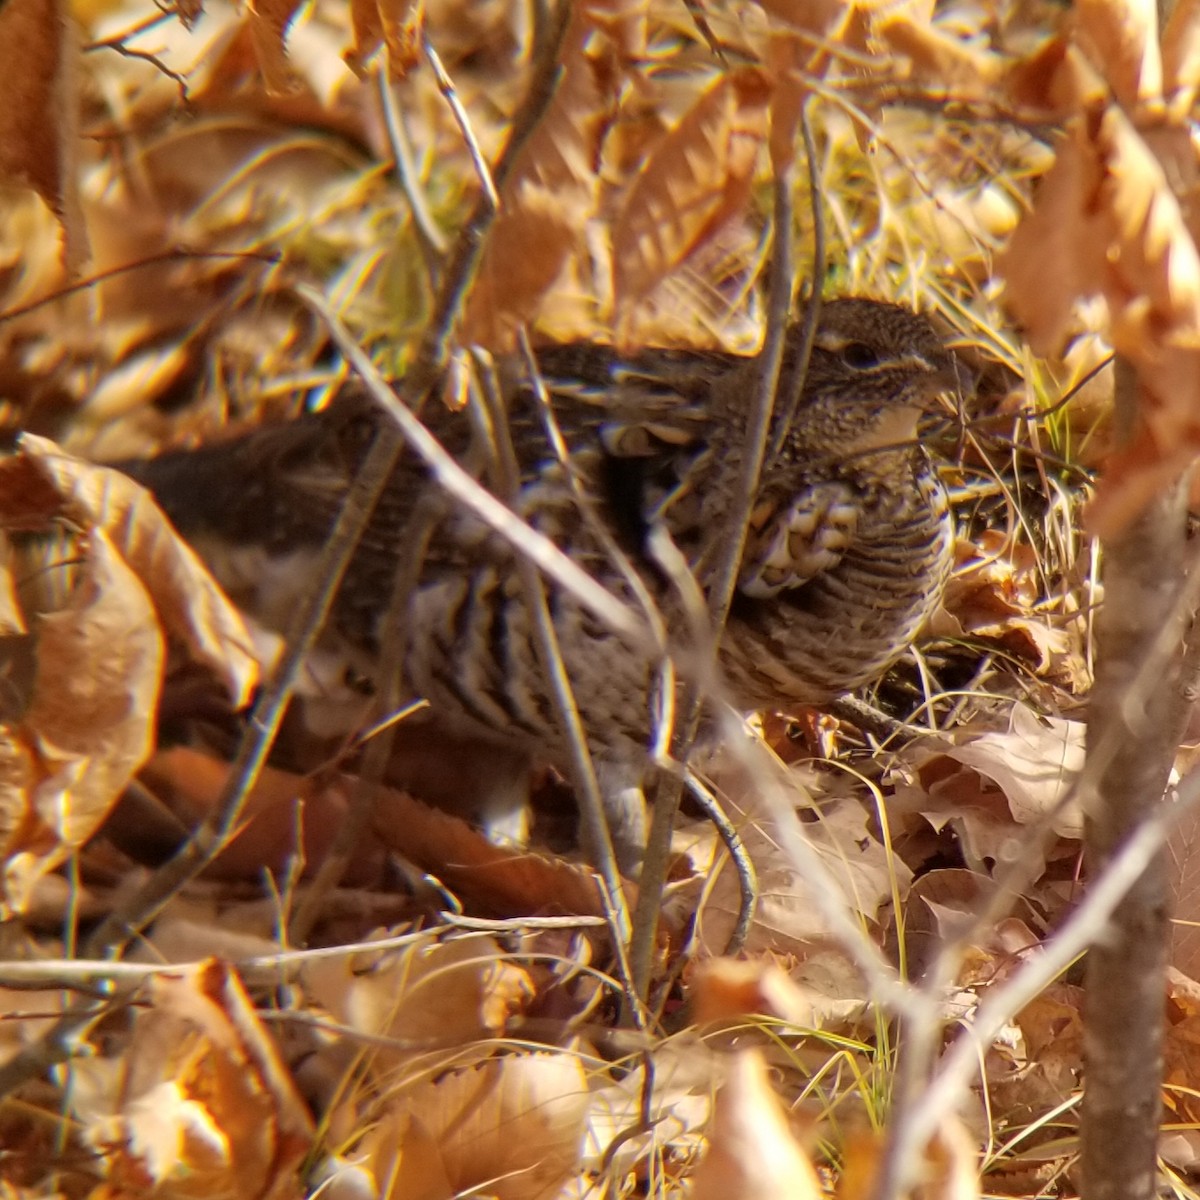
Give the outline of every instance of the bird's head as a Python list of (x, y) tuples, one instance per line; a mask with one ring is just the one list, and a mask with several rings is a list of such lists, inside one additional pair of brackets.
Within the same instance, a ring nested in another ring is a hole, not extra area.
[[(944, 407), (948, 396), (968, 394), (974, 385), (970, 374), (947, 347), (928, 318), (896, 304), (859, 298), (826, 301), (822, 306), (804, 385), (804, 395), (784, 442), (798, 455), (820, 452), (842, 456), (861, 456), (881, 449), (916, 444), (918, 422), (924, 413)], [(787, 395), (788, 376), (794, 376), (801, 338), (799, 325), (790, 333), (782, 392)]]

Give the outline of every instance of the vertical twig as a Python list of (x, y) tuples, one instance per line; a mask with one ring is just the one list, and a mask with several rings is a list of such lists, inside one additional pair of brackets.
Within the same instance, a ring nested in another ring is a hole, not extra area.
[[(446, 361), (452, 329), (481, 259), (486, 236), (497, 213), (491, 197), (499, 195), (523, 148), (552, 102), (561, 74), (558, 58), (573, 10), (571, 0), (559, 0), (552, 19), (539, 43), (529, 90), (520, 109), (514, 118), (512, 131), (499, 160), (489, 173), (474, 211), (460, 232), (445, 267), (445, 278), (458, 286), (443, 286), (418, 354), (417, 365), (427, 363), (440, 365)], [(423, 391), (431, 385), (436, 372), (423, 371), (413, 385)]]
[[(1182, 580), (1186, 533), (1186, 491), (1178, 485), (1152, 503), (1126, 530), (1102, 543), (1105, 598), (1097, 623), (1097, 673), (1089, 704), (1088, 747), (1115, 746), (1084, 795), (1086, 855), (1091, 876), (1101, 872), (1125, 842), (1162, 803), (1183, 722), (1182, 649), (1187, 621), (1174, 611)], [(1081, 1135), (1082, 1192), (1090, 1200), (1148, 1200), (1157, 1194), (1156, 1152), (1160, 1119), (1165, 986), (1170, 942), (1168, 870), (1162, 850), (1133, 886), (1087, 957), (1084, 1035), (1085, 1082)], [(1130, 686), (1151, 646), (1169, 624), (1177, 646), (1157, 688), (1137, 704), (1131, 703)], [(1133, 367), (1118, 357), (1114, 403), (1126, 445), (1137, 420), (1137, 379)]]
[(811, 99), (807, 99), (801, 107), (799, 123), (807, 160), (810, 207), (813, 225), (812, 285), (802, 319), (796, 363), (790, 394), (776, 419), (776, 428), (768, 454), (772, 456), (779, 452), (788, 429), (794, 420), (801, 401), (820, 315), (826, 266), (826, 229), (816, 145), (811, 119)]
[[(771, 268), (766, 335), (759, 359), (758, 383), (740, 449), (741, 467), (731, 500), (722, 555), (715, 565), (708, 595), (711, 630), (709, 653), (711, 669), (699, 672), (702, 683), (715, 673), (716, 649), (730, 609), (740, 569), (750, 517), (768, 447), (787, 338), (789, 316), (794, 289), (795, 257), (793, 222), (794, 156), (775, 162)], [(653, 807), (630, 954), (638, 994), (647, 997), (661, 901), (669, 860), (671, 833), (683, 786), (678, 777), (668, 776), (660, 779)], [(676, 737), (673, 757), (684, 762), (698, 731), (704, 698), (704, 687), (690, 684), (680, 707), (683, 714)], [(803, 386), (803, 369), (796, 374), (797, 398)], [(813, 205), (819, 209), (819, 196), (814, 188)], [(806, 145), (812, 146), (811, 133), (807, 134)], [(810, 154), (810, 173), (816, 169)]]
[[(623, 888), (605, 815), (601, 794), (582, 721), (549, 608), (543, 581), (534, 565), (520, 554), (516, 558), (524, 599), (532, 619), (535, 648), (549, 688), (556, 718), (566, 745), (571, 782), (579, 797), (586, 839), (614, 913), (614, 942), (622, 944), (628, 939), (629, 921)], [(478, 372), (493, 436), (491, 449), (501, 498), (513, 505), (520, 486), (519, 470), (500, 390), (493, 371)], [(628, 997), (633, 995), (628, 978), (624, 982)]]

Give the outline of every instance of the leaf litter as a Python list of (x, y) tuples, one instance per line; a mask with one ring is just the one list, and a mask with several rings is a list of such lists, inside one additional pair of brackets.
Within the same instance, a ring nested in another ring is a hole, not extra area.
[[(924, 735), (882, 745), (837, 719), (767, 714), (757, 728), (863, 942), (918, 975), (943, 944), (969, 938), (944, 1005), (957, 1018), (1025, 962), (1077, 899), (1079, 700), (1089, 684), (1089, 561), (1078, 523), (1084, 468), (1102, 462), (1103, 403), (1083, 396), (1058, 423), (1039, 414), (1099, 359), (1098, 332), (1142, 367), (1148, 429), (1132, 453), (1107, 467), (1090, 513), (1098, 528), (1119, 522), (1194, 452), (1195, 214), (1175, 202), (1167, 175), (1194, 169), (1178, 127), (1197, 94), (1196, 6), (1179, 4), (1162, 51), (1121, 5), (1095, 1), (1074, 25), (1054, 5), (990, 6), (736, 4), (704, 14), (735, 65), (724, 68), (684, 7), (588, 4), (565, 42), (563, 84), (501, 192), (502, 212), (463, 310), (461, 338), (505, 348), (522, 322), (563, 337), (744, 347), (747, 284), (761, 260), (767, 142), (796, 95), (814, 96), (831, 291), (885, 292), (937, 313), (989, 387), (969, 428), (938, 436), (960, 501), (960, 563), (932, 641), (881, 684), (873, 698)], [(33, 22), (0, 49), (14, 96), (47, 59), (62, 60), (40, 131), (0, 127), (0, 165), (17, 187), (0, 199), (4, 419), (31, 432), (0, 466), (0, 523), (8, 535), (0, 614), (7, 653), (0, 805), (7, 961), (47, 963), (42, 991), (5, 990), (0, 1066), (37, 1043), (47, 1014), (76, 999), (49, 964), (72, 959), (80, 930), (158, 864), (129, 858), (106, 831), (135, 785), (164, 829), (186, 828), (213, 805), (227, 775), (230, 717), (256, 685), (258, 652), (238, 615), (141, 493), (88, 462), (197, 442), (329, 394), (345, 374), (292, 288), (300, 280), (327, 292), (390, 373), (404, 370), (435, 294), (406, 194), (421, 193), (441, 236), (451, 241), (473, 204), (477, 174), (419, 48), (423, 33), (442, 55), (486, 156), (494, 162), (527, 77), (531, 33), (510, 4), (205, 6), (159, 21), (133, 1), (76, 10), (95, 51), (81, 56), (33, 0), (9, 0), (4, 19)], [(69, 1144), (91, 1156), (70, 1176), (29, 1126), (5, 1115), (4, 1186), (34, 1194), (279, 1196), (356, 1187), (377, 1195), (571, 1196), (605, 1181), (619, 1193), (798, 1194), (868, 1195), (880, 1161), (890, 1044), (869, 973), (831, 928), (751, 777), (718, 761), (710, 775), (759, 868), (760, 904), (740, 963), (719, 956), (737, 907), (731, 870), (706, 826), (682, 824), (657, 965), (674, 983), (654, 1037), (616, 1029), (611, 949), (597, 877), (569, 856), (489, 845), (461, 819), (384, 788), (355, 873), (330, 898), (309, 947), (342, 946), (341, 956), (252, 968), (269, 946), (288, 952), (288, 914), (322, 863), (358, 785), (351, 750), (335, 739), (300, 769), (270, 768), (239, 832), (208, 876), (168, 904), (138, 958), (170, 964), (123, 989), (88, 1035), (94, 1056), (71, 1064)], [(961, 1123), (949, 1117), (923, 1152), (924, 1196), (979, 1195), (978, 1161), (995, 1192), (1049, 1187), (1071, 1155), (1080, 1053), (1078, 991), (1060, 980), (1010, 1020)], [(201, 745), (171, 746), (156, 718), (170, 651), (215, 677), (226, 696)], [(1182, 984), (1174, 998), (1171, 1086), (1186, 1119), (1194, 999)], [(370, 57), (381, 43), (412, 158), (399, 179)], [(1010, 864), (1025, 863), (1024, 894), (988, 929), (971, 929)], [(1032, 363), (990, 284), (990, 264), (1004, 241), (1006, 301), (1045, 360)], [(548, 779), (535, 827), (553, 843), (562, 794)], [(812, 274), (812, 210), (797, 200), (799, 272)], [(60, 1095), (26, 1085), (24, 1102), (53, 1124)], [(410, 946), (372, 951), (380, 911)], [(986, 420), (1000, 414), (1013, 449), (988, 447)], [(1062, 121), (1066, 133), (1048, 144), (1024, 127)], [(64, 105), (90, 136), (74, 138)]]

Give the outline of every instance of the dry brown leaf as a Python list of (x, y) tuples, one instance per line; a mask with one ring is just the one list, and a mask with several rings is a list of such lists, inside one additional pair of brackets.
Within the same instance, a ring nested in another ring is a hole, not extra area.
[(390, 1069), (405, 1058), (441, 1046), (461, 1046), (471, 1041), (503, 1035), (509, 1023), (533, 998), (533, 985), (526, 971), (515, 965), (490, 936), (468, 936), (442, 941), (431, 936), (398, 950), (389, 950), (368, 967), (369, 955), (318, 960), (304, 967), (304, 978), (317, 1000), (344, 1024), (367, 1035), (396, 1039), (397, 1049), (382, 1051), (372, 1064), (376, 1074)]
[[(1175, 1122), (1193, 1127), (1200, 1116), (1200, 1105), (1196, 1095), (1200, 1087), (1200, 986), (1192, 979), (1183, 977), (1176, 971), (1172, 971), (1168, 982), (1167, 997), (1167, 1025), (1164, 1046), (1164, 1080), (1163, 1099)], [(1185, 1148), (1176, 1146), (1175, 1155), (1185, 1155)]]
[(965, 636), (994, 639), (1006, 651), (1030, 666), (1035, 674), (1050, 677), (1057, 683), (1082, 694), (1092, 682), (1083, 646), (1084, 626), (1076, 617), (1079, 607), (1074, 596), (1064, 596), (1050, 609), (1044, 601), (1042, 567), (1038, 553), (1029, 544), (1015, 539), (1011, 531), (992, 528), (956, 546), (956, 568), (946, 590), (941, 610), (932, 624), (938, 636), (957, 638)]
[(738, 1019), (750, 1014), (767, 1016), (800, 1027), (811, 1027), (817, 1023), (812, 1003), (777, 962), (768, 957), (741, 960), (719, 957), (702, 962), (694, 973), (691, 990), (691, 1012), (694, 1022), (701, 1025), (712, 1021)]
[[(959, 1118), (952, 1116), (943, 1120), (933, 1136), (923, 1149), (919, 1165), (919, 1183), (907, 1194), (913, 1200), (979, 1200), (981, 1193), (978, 1163), (979, 1157), (975, 1141)], [(846, 1137), (843, 1168), (836, 1192), (837, 1200), (868, 1200), (877, 1193), (878, 1175), (884, 1151), (884, 1138), (877, 1133), (861, 1130)]]
[(803, 30), (816, 37), (836, 40), (840, 27), (847, 19), (853, 6), (841, 0), (757, 0), (761, 7), (790, 29)]
[(21, 441), (21, 454), (0, 462), (0, 518), (11, 527), (39, 528), (53, 518), (64, 518), (81, 528), (102, 530), (148, 589), (166, 629), (185, 644), (195, 658), (210, 667), (223, 682), (236, 706), (243, 707), (258, 679), (258, 665), (245, 625), (191, 549), (179, 537), (147, 492), (120, 472), (83, 462), (63, 453), (51, 441), (26, 434)]
[(359, 1166), (368, 1172), (373, 1187), (369, 1194), (374, 1200), (455, 1200), (457, 1194), (433, 1136), (416, 1113), (405, 1109), (386, 1111), (370, 1129), (359, 1148)]
[(962, 1121), (956, 1116), (951, 1115), (943, 1120), (925, 1150), (921, 1167), (921, 1183), (914, 1193), (914, 1200), (979, 1200), (981, 1189), (979, 1174), (979, 1153), (974, 1139)]
[[(813, 959), (815, 947), (822, 947), (829, 939), (829, 928), (813, 898), (813, 887), (784, 850), (772, 816), (755, 810), (752, 797), (722, 797), (723, 806), (737, 825), (758, 874), (761, 896), (747, 940), (747, 949), (790, 955), (802, 961)], [(903, 896), (912, 873), (871, 834), (868, 813), (856, 797), (821, 804), (819, 819), (804, 825), (805, 836), (839, 884), (846, 907), (870, 921), (878, 920), (881, 907), (891, 902), (894, 888)], [(723, 855), (710, 893), (700, 911), (697, 932), (701, 944), (714, 955), (722, 952), (739, 906), (740, 894), (735, 876)], [(856, 1011), (864, 999), (861, 980), (853, 973), (832, 981), (838, 989), (825, 995), (825, 1016)]]
[(799, 131), (802, 104), (811, 91), (811, 80), (823, 77), (837, 56), (832, 47), (841, 44), (843, 27), (854, 11), (854, 6), (825, 0), (760, 0), (763, 8), (780, 18), (782, 27), (773, 27), (769, 36), (767, 62), (774, 88), (771, 104), (769, 149), (772, 166), (777, 177), (793, 163), (801, 141)]
[(22, 635), (28, 632), (28, 626), (17, 596), (11, 561), (11, 547), (6, 539), (0, 538), (0, 637), (9, 637)]
[(235, 697), (243, 702), (258, 668), (247, 652), (248, 639), (236, 613), (144, 492), (121, 474), (73, 460), (42, 439), (26, 437), (19, 453), (0, 460), (0, 527), (43, 531), (62, 521), (79, 530), (71, 591), (42, 610), (31, 637), (30, 700), (21, 718), (4, 727), (3, 853), (5, 864), (5, 905), (20, 910), (37, 880), (90, 838), (152, 747), (164, 652), (160, 619), (223, 674)]
[(936, 831), (949, 827), (958, 841), (965, 862), (972, 871), (988, 872), (996, 864), (1008, 863), (1020, 858), (1028, 868), (1031, 878), (1040, 878), (1045, 869), (1047, 849), (1042, 839), (1030, 839), (1014, 819), (1010, 802), (998, 785), (975, 769), (962, 766), (945, 755), (944, 750), (925, 749), (914, 752), (920, 763), (919, 784), (898, 786), (886, 801), (892, 828), (910, 824), (914, 813)]
[[(649, 1056), (630, 1056), (625, 1073), (593, 1078), (581, 1168), (594, 1177), (609, 1168), (619, 1180), (644, 1169), (648, 1154), (663, 1162), (693, 1163), (704, 1145), (712, 1111), (714, 1085), (723, 1075), (724, 1058), (709, 1042), (689, 1031), (656, 1042)], [(643, 1125), (648, 1100), (651, 1126)]]
[(1119, 101), (1130, 108), (1162, 96), (1163, 73), (1158, 36), (1158, 18), (1155, 0), (1076, 0), (1073, 10), (1077, 40), (1094, 66), (1104, 74)]
[[(379, 788), (373, 827), (379, 842), (398, 851), (425, 869), (437, 874), (454, 892), (472, 897), (501, 913), (527, 913), (546, 909), (579, 915), (605, 915), (598, 876), (592, 868), (557, 857), (536, 854), (524, 848), (494, 845), (464, 820), (430, 807), (395, 789)], [(626, 905), (636, 904), (636, 885), (625, 882)]]
[(958, 101), (968, 101), (988, 96), (1001, 74), (1001, 60), (996, 54), (977, 48), (930, 26), (927, 21), (916, 20), (904, 14), (897, 14), (877, 23), (875, 27), (877, 33), (891, 49), (908, 60), (912, 74), (925, 85), (948, 91)]
[[(1113, 313), (1113, 341), (1127, 354), (1140, 348), (1118, 343), (1126, 328), (1131, 336), (1154, 331), (1164, 345), (1196, 344), (1200, 337), (1200, 258), (1167, 172), (1186, 190), (1198, 177), (1194, 148), (1186, 130), (1139, 131), (1119, 109), (1108, 109), (1094, 132), (1093, 145), (1104, 174), (1100, 195), (1094, 198), (1111, 223), (1112, 234), (1106, 247), (1092, 248), (1092, 254), (1105, 251), (1118, 276), (1105, 289)], [(1153, 360), (1148, 348), (1142, 345), (1139, 366), (1149, 366)]]
[(587, 1080), (577, 1056), (560, 1053), (511, 1055), (448, 1074), (410, 1089), (389, 1104), (387, 1112), (359, 1146), (364, 1162), (379, 1183), (379, 1200), (448, 1200), (471, 1190), (504, 1200), (549, 1200), (577, 1169), (588, 1102)]
[(600, 18), (604, 14), (589, 5), (575, 6), (562, 51), (562, 79), (549, 108), (527, 141), (501, 191), (501, 210), (489, 234), (487, 246), (463, 316), (464, 339), (497, 351), (512, 350), (518, 326), (531, 320), (572, 253), (579, 248), (587, 221), (595, 215), (599, 187), (598, 168), (603, 136), (613, 118), (621, 76), (618, 56)]
[(923, 977), (949, 939), (961, 936), (965, 928), (972, 928), (977, 913), (994, 897), (996, 889), (988, 875), (962, 868), (931, 869), (914, 880), (905, 904), (902, 922), (896, 922), (903, 934), (905, 951), (905, 970), (910, 977), (919, 979)]
[[(261, 768), (243, 811), (241, 825), (206, 872), (207, 877), (250, 880), (261, 879), (264, 868), (281, 872), (301, 861), (307, 874), (319, 868), (346, 817), (350, 801), (347, 788), (269, 767)], [(190, 827), (209, 816), (227, 786), (231, 766), (196, 748), (176, 746), (158, 751), (140, 771), (139, 779), (169, 804), (173, 812)], [(352, 885), (378, 868), (379, 855), (366, 845), (360, 847), (345, 883)]]
[(304, 1194), (296, 1171), (312, 1146), (313, 1128), (308, 1111), (236, 976), (224, 965), (212, 961), (155, 978), (148, 987), (150, 1010), (138, 1012), (132, 1042), (118, 1061), (89, 1063), (74, 1094), (89, 1143), (108, 1159), (109, 1179), (115, 1186), (152, 1187), (161, 1198), (235, 1196), (245, 1200), (284, 1200)]
[[(1200, 256), (1178, 195), (1191, 196), (1200, 180), (1200, 166), (1188, 129), (1144, 122), (1140, 128), (1121, 107), (1096, 103), (1077, 116), (1041, 188), (1033, 213), (1020, 225), (999, 265), (1007, 280), (1012, 306), (1029, 330), (1035, 350), (1057, 352), (1071, 325), (1073, 307), (1080, 298), (1102, 295), (1110, 316), (1110, 342), (1138, 370), (1142, 426), (1134, 443), (1111, 462), (1089, 520), (1098, 533), (1119, 529), (1154, 493), (1182, 471), (1200, 445)], [(1087, 26), (1093, 55), (1102, 54), (1140, 95), (1160, 84), (1152, 6), (1095, 4), (1086, 6), (1096, 19)], [(1044, 271), (1046, 261), (1056, 262), (1055, 272)]]
[(811, 90), (809, 79), (812, 75), (821, 73), (821, 65), (814, 61), (814, 49), (804, 39), (789, 32), (785, 34), (774, 33), (770, 38), (768, 63), (774, 85), (770, 108), (769, 152), (773, 170), (777, 177), (794, 162), (800, 141), (799, 132), (803, 104)]
[(997, 85), (998, 94), (1003, 95), (1016, 110), (1030, 110), (1051, 120), (1063, 121), (1090, 106), (1102, 104), (1106, 93), (1103, 79), (1085, 60), (1071, 39), (1065, 35), (1058, 35), (1043, 41), (1033, 53), (1009, 63)]
[(532, 320), (542, 301), (559, 276), (566, 261), (579, 244), (579, 233), (588, 218), (593, 189), (589, 185), (552, 191), (526, 179), (523, 185), (507, 193), (506, 208), (494, 223), (476, 285), (472, 289), (464, 318), (463, 339), (498, 353), (514, 350), (516, 329)]
[(1095, 532), (1119, 529), (1150, 497), (1186, 469), (1200, 447), (1200, 259), (1194, 239), (1168, 177), (1186, 190), (1197, 186), (1198, 164), (1190, 136), (1183, 130), (1160, 130), (1153, 135), (1153, 149), (1118, 109), (1110, 109), (1100, 123), (1094, 145), (1106, 173), (1107, 186), (1097, 200), (1116, 226), (1107, 241), (1109, 271), (1105, 289), (1111, 319), (1110, 342), (1138, 371), (1142, 429), (1132, 445), (1110, 461), (1099, 493), (1087, 516)]
[(344, 55), (345, 61), (357, 75), (363, 73), (368, 60), (383, 43), (387, 46), (389, 76), (402, 79), (417, 63), (419, 56), (419, 45), (425, 19), (425, 0), (351, 0), (351, 17), (354, 34), (354, 44)]
[(0, 181), (21, 183), (33, 188), (59, 219), (62, 226), (64, 260), (70, 270), (82, 262), (87, 253), (87, 236), (78, 199), (77, 97), (74, 77), (78, 50), (67, 6), (60, 0), (9, 0), (0, 7)]
[(142, 584), (99, 530), (94, 530), (79, 561), (75, 586), (64, 609), (39, 618), (35, 675), (30, 703), (20, 721), (0, 726), (5, 791), (0, 799), (0, 826), (10, 834), (2, 849), (5, 868), (3, 903), (8, 910), (22, 910), (37, 879), (78, 849), (94, 832), (152, 746), (164, 648), (154, 611)]
[(119, 366), (114, 368), (90, 394), (88, 401), (88, 420), (97, 423), (108, 422), (128, 413), (133, 413), (150, 404), (177, 382), (191, 364), (187, 348), (179, 341), (165, 345), (155, 345), (143, 352), (133, 354)]
[[(1090, 202), (1101, 184), (1101, 166), (1081, 131), (1077, 130), (1058, 144), (1054, 165), (1039, 184), (1036, 203), (997, 260), (997, 270), (1005, 278), (1007, 300), (1025, 330), (1029, 343), (1036, 353), (1048, 356), (1058, 353), (1071, 328), (1077, 300), (1100, 292), (1103, 278), (1099, 247), (1107, 243), (1105, 221)], [(1055, 262), (1055, 271), (1046, 271), (1046, 262)]]
[(811, 1162), (795, 1140), (784, 1111), (771, 1086), (765, 1064), (757, 1051), (750, 1050), (737, 1054), (715, 1102), (709, 1149), (692, 1178), (692, 1200), (820, 1200), (826, 1194)]
[(752, 67), (732, 72), (710, 87), (650, 154), (613, 227), (614, 296), (619, 327), (629, 319), (630, 311), (727, 222), (742, 214), (748, 202), (760, 148), (766, 136), (771, 85), (765, 73)]
[(1049, 987), (1020, 1011), (1015, 1019), (1022, 1033), (1027, 1061), (1047, 1062), (1051, 1053), (1059, 1060), (1055, 1068), (1070, 1090), (1076, 1083), (1083, 1066), (1082, 989), (1059, 983)]
[(268, 91), (280, 95), (295, 93), (302, 86), (299, 76), (288, 61), (286, 46), (287, 28), (300, 5), (300, 0), (251, 0), (248, 4), (248, 27)]
[(1085, 725), (1081, 722), (1039, 716), (1019, 702), (1012, 707), (1008, 731), (985, 732), (965, 744), (947, 749), (947, 756), (965, 764), (994, 781), (1005, 794), (1016, 822), (1031, 825), (1051, 816), (1051, 826), (1060, 836), (1078, 838), (1082, 836), (1082, 813), (1078, 800), (1070, 796), (1085, 758)]
[[(16, 990), (0, 987), (0, 1065), (5, 1064), (39, 1037), (46, 1027), (46, 1023), (60, 1017), (66, 1005), (70, 1004), (70, 994), (53, 988)], [(0, 1128), (0, 1141), (4, 1141), (7, 1150), (11, 1151), (12, 1144), (5, 1136), (6, 1131)], [(0, 1181), (0, 1197), (7, 1198), (3, 1190), (4, 1181)]]
[(1161, 39), (1163, 64), (1163, 88), (1168, 107), (1168, 118), (1173, 122), (1184, 122), (1195, 101), (1200, 84), (1200, 0), (1178, 0), (1172, 5)]

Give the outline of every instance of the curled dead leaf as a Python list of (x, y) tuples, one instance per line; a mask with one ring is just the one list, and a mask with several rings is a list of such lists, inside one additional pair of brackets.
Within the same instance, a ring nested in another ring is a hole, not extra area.
[[(1035, 204), (1030, 214), (1021, 222), (996, 264), (1005, 281), (1006, 298), (1025, 330), (1029, 343), (1037, 354), (1052, 355), (1059, 351), (1071, 328), (1077, 299), (1099, 293), (1103, 279), (1099, 247), (1105, 240), (1102, 219), (1088, 203), (1100, 186), (1101, 168), (1089, 141), (1077, 130), (1058, 144), (1054, 164), (1040, 183)], [(1047, 273), (1045, 265), (1049, 261), (1056, 263), (1056, 270)]]
[(19, 719), (0, 726), (1, 759), (6, 763), (0, 800), (0, 826), (9, 834), (1, 848), (4, 862), (3, 904), (9, 910), (22, 910), (37, 879), (60, 863), (92, 835), (152, 747), (164, 649), (161, 633), (147, 592), (101, 530), (94, 530), (78, 563), (76, 584), (65, 608), (39, 619), (34, 677), (29, 703)]
[(63, 229), (63, 259), (72, 270), (87, 256), (87, 236), (78, 195), (77, 132), (79, 101), (75, 86), (77, 48), (68, 6), (59, 0), (10, 0), (0, 7), (0, 180), (21, 182), (33, 188), (58, 219)]
[(812, 1027), (816, 1022), (813, 1004), (782, 968), (768, 957), (743, 961), (722, 957), (705, 961), (696, 969), (692, 989), (692, 1016), (697, 1025), (717, 1020), (740, 1019), (749, 1014), (760, 1014), (801, 1027)]
[(88, 1141), (108, 1159), (109, 1177), (117, 1185), (156, 1186), (164, 1195), (235, 1196), (251, 1200), (275, 1200), (300, 1194), (295, 1172), (312, 1145), (312, 1121), (275, 1047), (236, 976), (224, 965), (213, 960), (154, 978), (148, 989), (149, 1008), (137, 1014), (131, 1045), (119, 1061), (91, 1060), (73, 1092)]
[(22, 437), (19, 455), (0, 461), (0, 523), (38, 529), (54, 517), (64, 519), (83, 529), (100, 529), (146, 587), (166, 630), (184, 643), (194, 657), (211, 668), (224, 683), (235, 706), (243, 707), (258, 679), (258, 662), (242, 619), (188, 545), (176, 533), (148, 493), (119, 471), (87, 463), (61, 452), (51, 441), (27, 434)]
[(997, 91), (1008, 98), (1013, 107), (1042, 114), (1045, 118), (1062, 122), (1081, 111), (1103, 103), (1106, 91), (1103, 79), (1088, 63), (1068, 36), (1060, 34), (1043, 41), (1034, 52), (1008, 64), (997, 83)]
[(351, 0), (351, 21), (354, 33), (354, 44), (345, 54), (345, 61), (356, 74), (363, 74), (368, 60), (382, 44), (386, 45), (388, 70), (391, 78), (403, 78), (417, 63), (419, 56), (419, 43), (425, 20), (425, 0)]
[(1163, 90), (1168, 103), (1168, 116), (1171, 121), (1183, 122), (1191, 110), (1200, 87), (1200, 0), (1178, 0), (1172, 6), (1161, 39), (1162, 46)]
[(253, 0), (247, 7), (248, 27), (268, 91), (281, 95), (295, 93), (302, 86), (287, 57), (285, 39), (288, 26), (299, 7), (299, 0)]
[[(786, 851), (786, 837), (779, 829), (775, 813), (763, 811), (754, 796), (723, 795), (723, 806), (738, 826), (758, 876), (760, 898), (746, 940), (746, 949), (795, 956), (826, 975), (832, 970), (838, 977), (804, 981), (814, 987), (810, 1002), (815, 1005), (823, 981), (831, 985), (818, 1006), (823, 1017), (846, 1016), (859, 1010), (865, 999), (862, 980), (853, 969), (843, 972), (829, 964), (816, 968), (817, 948), (830, 944), (830, 928), (820, 905), (814, 901), (814, 885)], [(837, 882), (840, 902), (861, 918), (875, 923), (896, 894), (905, 894), (912, 872), (881, 843), (870, 828), (870, 817), (856, 797), (822, 804), (818, 820), (805, 824), (804, 835)], [(716, 871), (702, 867), (701, 878), (712, 876), (696, 927), (699, 943), (714, 954), (723, 951), (740, 905), (739, 885), (727, 859), (721, 857)]]
[[(976, 1144), (959, 1117), (951, 1116), (942, 1121), (929, 1141), (922, 1150), (918, 1167), (920, 1183), (906, 1194), (921, 1200), (978, 1200), (981, 1193)], [(884, 1134), (862, 1127), (845, 1137), (844, 1162), (838, 1189), (839, 1200), (858, 1200), (876, 1194), (886, 1146)]]
[(1005, 794), (1016, 822), (1029, 825), (1049, 818), (1059, 836), (1081, 838), (1083, 815), (1073, 789), (1085, 757), (1085, 728), (1082, 722), (1039, 716), (1019, 702), (1012, 707), (1009, 730), (984, 733), (965, 744), (947, 749), (946, 754), (993, 780)]
[(572, 255), (580, 247), (587, 222), (595, 215), (599, 188), (598, 167), (604, 134), (613, 120), (621, 74), (613, 37), (627, 31), (624, 23), (606, 21), (603, 6), (581, 5), (573, 11), (561, 54), (561, 80), (549, 108), (522, 149), (501, 191), (501, 210), (491, 230), (475, 284), (468, 300), (463, 322), (464, 338), (496, 352), (515, 348), (515, 328), (531, 319)]
[(1155, 5), (1144, 0), (1077, 0), (1073, 10), (1076, 38), (1095, 67), (1103, 72), (1117, 99), (1129, 109), (1162, 96), (1163, 73), (1158, 33), (1158, 15)]
[[(1193, 191), (1200, 180), (1200, 160), (1185, 128), (1139, 128), (1117, 105), (1078, 116), (1042, 185), (1033, 211), (1018, 228), (999, 264), (1013, 309), (1027, 327), (1035, 351), (1057, 352), (1071, 327), (1076, 302), (1087, 297), (1102, 296), (1109, 312), (1111, 345), (1138, 371), (1142, 431), (1107, 473), (1088, 520), (1096, 532), (1107, 534), (1120, 529), (1156, 491), (1176, 477), (1200, 448), (1200, 300), (1200, 252), (1176, 191)], [(1044, 269), (1047, 261), (1057, 264), (1053, 273)]]
[(957, 102), (987, 96), (1001, 73), (1001, 60), (995, 53), (979, 49), (960, 39), (949, 35), (931, 26), (927, 21), (917, 20), (901, 12), (877, 23), (876, 31), (889, 47), (907, 59), (911, 73), (917, 78), (951, 94)]
[(5, 866), (2, 903), (10, 910), (22, 910), (36, 881), (78, 848), (93, 834), (152, 749), (164, 656), (163, 625), (220, 673), (237, 701), (243, 703), (258, 673), (241, 620), (144, 492), (120, 473), (73, 460), (44, 439), (25, 437), (20, 452), (0, 460), (0, 528), (43, 532), (27, 540), (31, 553), (41, 547), (56, 555), (55, 528), (79, 531), (53, 564), (64, 570), (35, 569), (29, 585), (69, 581), (66, 594), (31, 598), (38, 612), (36, 622), (21, 607), (21, 595), (9, 585), (8, 627), (30, 627), (20, 646), (28, 661), (25, 702), (0, 729), (5, 769), (0, 795), (1, 850)]

